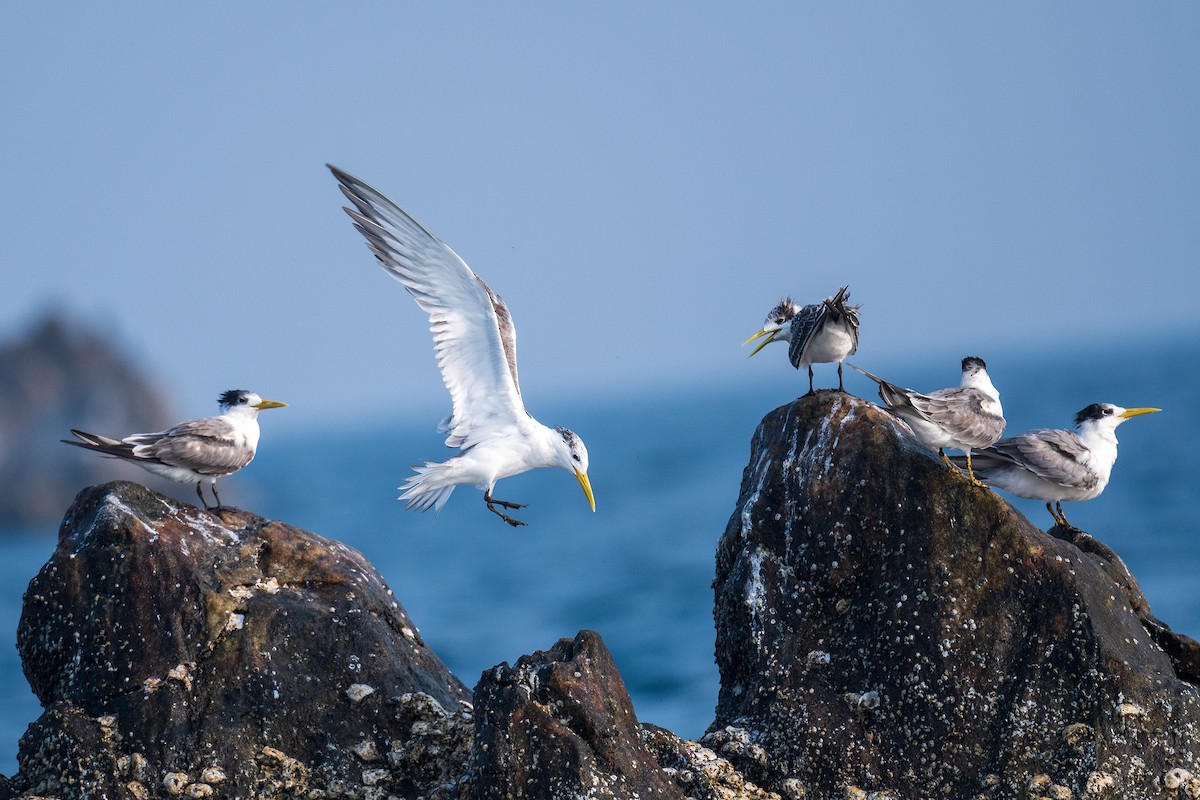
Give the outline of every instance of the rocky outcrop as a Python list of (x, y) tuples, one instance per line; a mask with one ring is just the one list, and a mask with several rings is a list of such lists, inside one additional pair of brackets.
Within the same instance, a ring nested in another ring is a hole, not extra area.
[(1150, 609), (1133, 609), (1139, 595), (1111, 564), (1035, 527), (996, 495), (947, 470), (895, 418), (864, 401), (831, 392), (772, 411), (757, 430), (737, 506), (718, 547), (715, 612), (721, 687), (713, 735), (747, 743), (728, 757), (748, 777), (769, 788), (800, 784), (817, 797), (962, 798), (1056, 797), (1173, 798), (1183, 775), (1200, 772), (1200, 690), (1182, 677), (1142, 624)]
[(110, 338), (76, 324), (57, 314), (49, 314), (35, 323), (20, 339), (0, 345), (0, 483), (5, 489), (0, 495), (0, 528), (54, 522), (81, 486), (113, 478), (114, 463), (59, 444), (72, 427), (120, 436), (137, 431), (161, 430), (173, 421), (160, 394), (117, 349)]
[(356, 552), (336, 542), (240, 511), (206, 512), (127, 483), (116, 483), (82, 492), (64, 521), (57, 550), (28, 588), (17, 641), (28, 680), (47, 711), (21, 740), (19, 786), (38, 794), (65, 797), (285, 797), (363, 795), (373, 786), (403, 795), (436, 796), (438, 787), (458, 776), (443, 774), (457, 749), (465, 761), (470, 725), (469, 693), (424, 644), (414, 625), (373, 567)]
[(642, 742), (631, 702), (609, 652), (596, 633), (585, 630), (573, 640), (561, 640), (549, 651), (522, 657), (512, 668), (505, 664), (485, 672), (475, 690), (477, 731), (471, 755), (469, 789), (463, 796), (475, 800), (503, 800), (510, 797), (629, 797), (682, 799), (682, 795)]
[(451, 798), (674, 798), (766, 800), (956, 798), (1170, 798), (1200, 795), (1200, 693), (1195, 685), (1198, 646), (1154, 618), (1132, 575), (1109, 549), (1080, 531), (1038, 530), (998, 496), (949, 471), (896, 420), (870, 403), (835, 392), (820, 392), (769, 413), (756, 433), (737, 506), (718, 545), (715, 612), (721, 684), (714, 723), (698, 743), (638, 721), (612, 656), (594, 631), (485, 671), (471, 695), (437, 660), (373, 568), (357, 553), (333, 541), (240, 511), (206, 512), (124, 482), (83, 491), (63, 522), (58, 549), (28, 589), (18, 642), (27, 675), (46, 711), (21, 740), (19, 775), (0, 785), (0, 800), (10, 797)]

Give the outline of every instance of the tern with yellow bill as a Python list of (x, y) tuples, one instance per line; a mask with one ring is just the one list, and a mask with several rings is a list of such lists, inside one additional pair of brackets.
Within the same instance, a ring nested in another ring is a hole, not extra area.
[(789, 360), (797, 370), (807, 368), (809, 380), (808, 396), (814, 393), (812, 364), (837, 362), (838, 366), (839, 390), (844, 392), (842, 377), (842, 361), (857, 351), (859, 322), (858, 306), (851, 306), (846, 303), (849, 295), (847, 286), (843, 286), (834, 297), (828, 298), (821, 303), (800, 307), (789, 297), (781, 301), (766, 317), (762, 329), (743, 342), (743, 346), (762, 337), (767, 337), (751, 352), (750, 358), (773, 341), (789, 342)]
[[(1062, 509), (1061, 502), (1087, 500), (1098, 497), (1108, 484), (1117, 455), (1116, 427), (1133, 417), (1161, 411), (1157, 408), (1124, 408), (1108, 403), (1091, 404), (1078, 412), (1075, 418), (1077, 431), (1054, 429), (1037, 429), (1018, 436), (1001, 440), (974, 453), (974, 471), (989, 484), (1019, 497), (1044, 501), (1056, 524), (1072, 528)], [(954, 461), (961, 465), (961, 459), (955, 456)]]
[(453, 250), (400, 207), (372, 186), (328, 164), (353, 208), (345, 208), (382, 268), (402, 284), (429, 316), (437, 361), (452, 402), (452, 414), (439, 425), (439, 432), (448, 434), (444, 444), (462, 452), (441, 463), (424, 462), (399, 490), (407, 508), (441, 510), (458, 484), (474, 485), (483, 490), (486, 507), (511, 526), (525, 525), (497, 508), (516, 509), (525, 506), (492, 497), (497, 480), (537, 468), (561, 467), (575, 475), (593, 512), (596, 507), (588, 476), (588, 452), (581, 439), (567, 428), (543, 426), (526, 411), (518, 383), (515, 329), (507, 305)]
[(61, 440), (65, 443), (135, 464), (151, 473), (179, 483), (194, 484), (204, 507), (209, 509), (201, 487), (208, 484), (216, 501), (216, 511), (222, 508), (215, 481), (236, 472), (249, 464), (255, 456), (260, 434), (257, 416), (261, 410), (287, 406), (281, 402), (263, 399), (255, 393), (244, 390), (228, 390), (218, 398), (221, 414), (215, 417), (188, 420), (162, 432), (135, 434), (119, 440), (74, 429), (70, 431), (78, 440)]

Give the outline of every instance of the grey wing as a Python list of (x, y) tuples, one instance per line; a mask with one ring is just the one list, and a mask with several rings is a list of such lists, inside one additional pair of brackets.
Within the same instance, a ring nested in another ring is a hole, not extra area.
[(1080, 488), (1090, 488), (1096, 484), (1097, 477), (1087, 463), (1090, 452), (1079, 437), (1072, 431), (1053, 429), (1039, 429), (997, 443), (991, 448), (1024, 467), (1040, 478), (1065, 487)]
[(483, 279), (475, 276), (486, 291), (492, 303), (497, 320), (497, 325), (500, 335), (503, 349), (511, 376), (518, 395), (520, 391), (517, 368), (516, 351), (516, 335), (511, 313), (502, 298), (491, 289)]
[(168, 465), (187, 468), (204, 475), (222, 476), (232, 473), (247, 465), (253, 459), (254, 451), (247, 447), (238, 447), (234, 439), (232, 426), (218, 417), (185, 421), (164, 432), (157, 434), (140, 434), (128, 437), (124, 440), (132, 445), (135, 454), (141, 458), (152, 458)]
[(913, 407), (928, 419), (940, 425), (962, 442), (973, 447), (984, 447), (997, 441), (1002, 434), (1005, 426), (1003, 417), (984, 411), (983, 405), (987, 397), (977, 389), (969, 388), (941, 389), (928, 395), (913, 393), (908, 398)]
[(826, 319), (828, 311), (824, 303), (805, 305), (790, 322), (791, 338), (789, 346), (789, 360), (794, 367), (799, 368), (804, 361), (805, 351), (814, 334), (818, 331)]

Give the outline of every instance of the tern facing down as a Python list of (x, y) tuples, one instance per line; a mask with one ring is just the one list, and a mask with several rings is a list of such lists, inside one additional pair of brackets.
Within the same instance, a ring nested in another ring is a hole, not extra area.
[(377, 189), (328, 164), (353, 208), (344, 208), (376, 257), (380, 266), (405, 287), (429, 317), (438, 364), (452, 403), (452, 414), (438, 426), (447, 446), (462, 452), (441, 463), (426, 462), (399, 488), (408, 508), (441, 510), (456, 485), (471, 484), (483, 490), (487, 508), (513, 527), (525, 524), (496, 508), (517, 509), (525, 505), (495, 499), (491, 494), (497, 480), (542, 467), (562, 467), (575, 475), (593, 511), (596, 505), (588, 477), (588, 453), (581, 439), (567, 428), (550, 428), (536, 421), (524, 408), (518, 381), (514, 324), (506, 304), (453, 250)]
[(184, 484), (195, 484), (197, 493), (205, 509), (209, 509), (202, 490), (204, 483), (211, 487), (218, 512), (222, 507), (216, 488), (217, 479), (234, 473), (248, 465), (255, 456), (260, 433), (257, 417), (261, 410), (284, 407), (285, 403), (263, 399), (255, 393), (244, 390), (228, 390), (218, 398), (221, 412), (220, 416), (188, 420), (162, 432), (134, 434), (119, 440), (71, 429), (71, 433), (81, 441), (61, 440), (65, 443), (131, 462), (156, 475)]
[(1001, 440), (975, 454), (975, 470), (989, 483), (1019, 497), (1044, 501), (1056, 524), (1072, 528), (1062, 509), (1062, 501), (1088, 500), (1099, 496), (1107, 486), (1117, 455), (1116, 428), (1128, 419), (1162, 410), (1157, 408), (1124, 408), (1108, 403), (1091, 404), (1078, 412), (1075, 418), (1077, 432), (1058, 429), (1037, 429), (1021, 435)]
[(837, 362), (838, 366), (839, 390), (845, 392), (842, 377), (842, 361), (857, 350), (859, 322), (858, 306), (847, 306), (848, 286), (844, 286), (831, 298), (827, 298), (821, 303), (800, 307), (789, 297), (781, 301), (767, 316), (761, 329), (743, 342), (743, 346), (761, 337), (768, 337), (751, 352), (752, 357), (773, 341), (789, 342), (789, 360), (796, 369), (808, 368), (809, 390), (806, 396), (814, 393), (812, 364)]
[(968, 476), (974, 484), (981, 485), (972, 468), (971, 451), (994, 444), (1003, 433), (1005, 422), (998, 392), (990, 380), (984, 361), (977, 357), (967, 357), (962, 360), (962, 377), (959, 387), (938, 390), (926, 395), (890, 383), (853, 365), (849, 365), (878, 384), (880, 396), (891, 411), (907, 422), (917, 438), (930, 447), (936, 449), (943, 462), (953, 467), (943, 448), (964, 450)]

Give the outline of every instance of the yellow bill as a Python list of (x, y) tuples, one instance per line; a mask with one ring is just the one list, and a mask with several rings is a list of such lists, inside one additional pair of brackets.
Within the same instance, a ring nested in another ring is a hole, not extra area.
[(263, 400), (251, 407), (261, 410), (275, 408), (286, 407), (287, 403), (270, 400)]
[(764, 347), (775, 339), (778, 329), (774, 330), (769, 330), (763, 329), (752, 335), (742, 343), (742, 347), (761, 337), (768, 337), (762, 342), (752, 351), (748, 357), (752, 357)]
[(1159, 412), (1163, 409), (1145, 407), (1147, 408), (1134, 408), (1126, 409), (1123, 413), (1119, 415), (1122, 418), (1127, 419), (1132, 417), (1151, 413)]
[(592, 511), (595, 512), (595, 503), (593, 494), (588, 477), (585, 473), (575, 470), (574, 473), (584, 492), (588, 500)]

